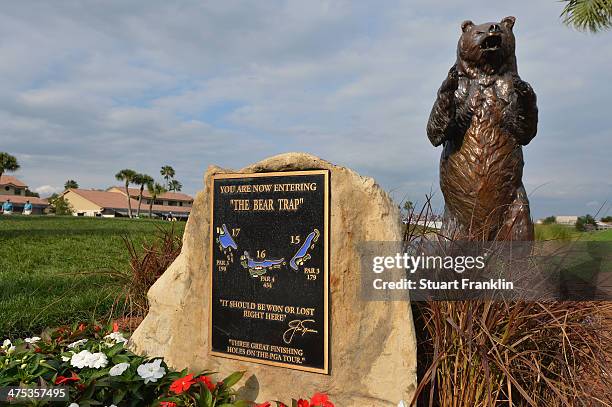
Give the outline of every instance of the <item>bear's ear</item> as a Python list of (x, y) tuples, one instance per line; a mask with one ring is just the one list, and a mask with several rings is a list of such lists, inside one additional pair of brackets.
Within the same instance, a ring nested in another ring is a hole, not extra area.
[(470, 20), (465, 20), (461, 25), (462, 32), (465, 32), (475, 24)]
[(509, 16), (502, 19), (501, 22), (504, 26), (511, 30), (513, 27), (515, 23), (516, 19), (514, 16)]

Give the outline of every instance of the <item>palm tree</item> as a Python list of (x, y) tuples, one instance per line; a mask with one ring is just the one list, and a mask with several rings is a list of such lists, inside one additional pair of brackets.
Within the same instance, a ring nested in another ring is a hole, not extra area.
[(149, 218), (152, 218), (152, 209), (154, 201), (156, 200), (158, 196), (163, 194), (163, 193), (167, 192), (163, 185), (153, 181), (147, 184), (147, 189), (149, 193), (150, 197), (149, 208)]
[(13, 172), (19, 169), (21, 167), (18, 163), (16, 158), (8, 153), (4, 152), (0, 152), (0, 178), (3, 174), (3, 173), (8, 171)]
[(173, 191), (177, 192), (181, 191), (182, 187), (182, 183), (181, 183), (177, 180), (171, 180), (169, 183), (169, 191)]
[(74, 180), (67, 180), (64, 186), (65, 191), (66, 190), (71, 189), (78, 189), (79, 187), (78, 183)]
[(577, 29), (583, 31), (590, 31), (594, 33), (612, 28), (612, 0), (563, 0), (566, 4), (561, 14), (564, 23)]
[(132, 219), (131, 200), (129, 190), (129, 184), (134, 182), (134, 179), (137, 174), (134, 170), (128, 169), (124, 169), (120, 171), (115, 175), (117, 180), (125, 182), (125, 190), (127, 198), (128, 210), (128, 216)]
[(161, 168), (160, 173), (164, 178), (166, 181), (166, 187), (169, 188), (169, 180), (175, 176), (175, 171), (172, 166), (166, 165)]
[(136, 175), (133, 180), (133, 183), (140, 186), (138, 201), (137, 213), (136, 215), (137, 219), (140, 215), (140, 212), (142, 200), (143, 193), (145, 186), (154, 181), (152, 177), (146, 174), (136, 174)]

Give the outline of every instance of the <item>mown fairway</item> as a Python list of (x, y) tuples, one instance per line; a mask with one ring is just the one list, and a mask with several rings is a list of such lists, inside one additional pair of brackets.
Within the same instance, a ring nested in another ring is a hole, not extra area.
[[(70, 217), (26, 217), (18, 216), (8, 217), (0, 216), (0, 338), (38, 333), (45, 327), (104, 317), (111, 307), (116, 290), (111, 284), (110, 277), (89, 275), (81, 273), (107, 269), (125, 269), (128, 265), (128, 254), (121, 237), (126, 235), (139, 244), (146, 239), (153, 239), (158, 227), (168, 227), (169, 223), (161, 221)], [(182, 234), (185, 223), (177, 222), (177, 231)]]
[(597, 241), (612, 241), (612, 229), (588, 232), (581, 232), (576, 230), (575, 227), (556, 224), (551, 224), (549, 225), (535, 225), (535, 232), (536, 240), (574, 240)]

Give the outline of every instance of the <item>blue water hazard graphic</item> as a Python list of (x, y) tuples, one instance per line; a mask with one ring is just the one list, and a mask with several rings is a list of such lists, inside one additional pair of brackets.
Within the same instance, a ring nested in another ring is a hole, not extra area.
[(278, 259), (264, 259), (259, 261), (252, 259), (246, 250), (241, 257), (241, 263), (244, 268), (248, 268), (249, 274), (253, 277), (257, 277), (266, 274), (267, 270), (280, 268), (284, 261), (284, 258)]
[[(244, 269), (248, 269), (249, 273), (252, 277), (256, 277), (264, 275), (270, 270), (277, 269), (287, 265), (285, 258), (267, 259), (268, 258), (253, 259), (247, 250), (240, 257), (240, 263)], [(320, 234), (319, 230), (315, 228), (307, 237), (289, 262), (289, 267), (295, 271), (299, 271), (299, 267), (312, 257), (308, 252), (314, 248), (314, 244), (318, 241)], [(238, 250), (238, 246), (228, 229), (226, 224), (223, 224), (219, 230), (217, 240), (220, 250), (225, 253), (229, 262), (233, 262), (233, 254), (230, 249)]]
[(317, 242), (320, 235), (319, 229), (314, 229), (314, 231), (310, 233), (302, 245), (290, 261), (289, 266), (296, 271), (298, 271), (299, 266), (303, 265), (305, 261), (306, 261), (312, 257), (307, 252), (314, 247), (314, 243)]
[(237, 249), (238, 247), (236, 243), (229, 232), (226, 225), (224, 224), (223, 223), (221, 233), (220, 231), (218, 241), (220, 244), (222, 249), (226, 249), (230, 247), (234, 249)]

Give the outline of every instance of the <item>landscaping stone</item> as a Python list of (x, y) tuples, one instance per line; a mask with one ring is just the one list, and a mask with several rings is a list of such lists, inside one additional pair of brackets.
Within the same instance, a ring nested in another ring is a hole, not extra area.
[[(313, 156), (300, 153), (289, 153), (272, 157), (237, 171), (210, 166), (204, 177), (205, 190), (198, 193), (185, 231), (182, 253), (149, 291), (150, 312), (133, 335), (130, 343), (133, 350), (153, 356), (163, 356), (168, 364), (178, 369), (187, 368), (194, 370), (207, 369), (226, 374), (239, 370), (247, 370), (246, 379), (239, 390), (239, 396), (259, 401), (272, 400), (286, 401), (318, 392), (327, 393), (336, 406), (396, 406), (400, 400), (410, 400), (416, 389), (416, 344), (410, 302), (366, 302), (360, 296), (360, 260), (356, 246), (363, 241), (401, 241), (398, 207), (373, 179), (360, 176), (350, 169), (337, 166)], [(331, 338), (330, 347), (330, 375), (325, 375), (210, 356), (208, 352), (210, 291), (209, 249), (210, 239), (210, 187), (213, 174), (304, 170), (309, 169), (330, 169), (331, 199), (330, 240), (331, 244), (330, 287)]]

